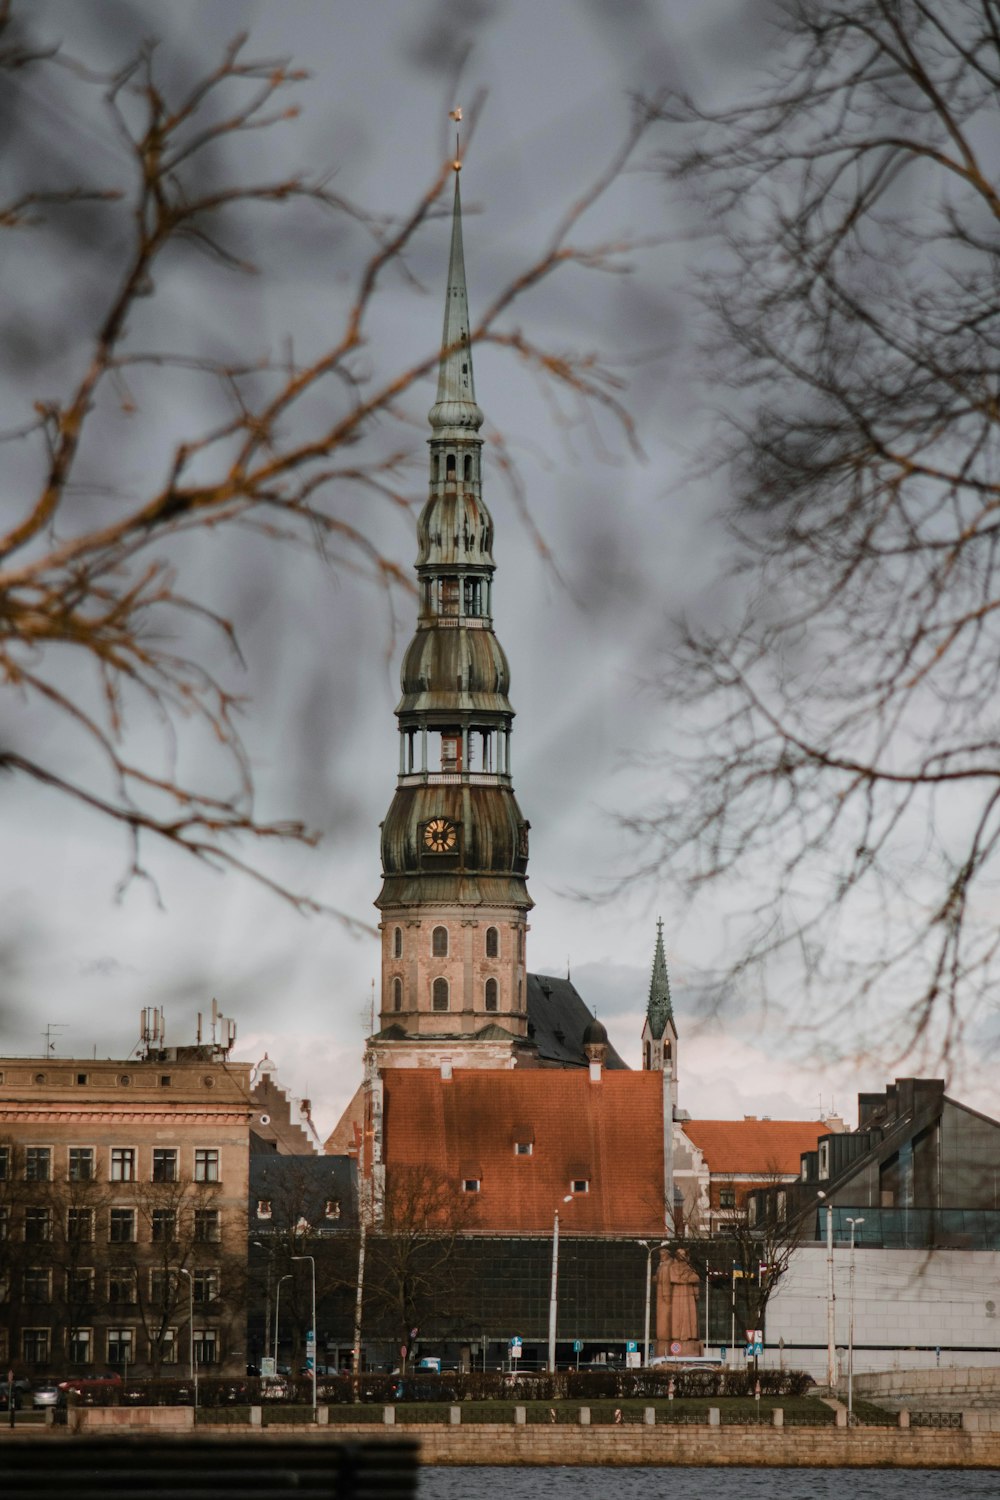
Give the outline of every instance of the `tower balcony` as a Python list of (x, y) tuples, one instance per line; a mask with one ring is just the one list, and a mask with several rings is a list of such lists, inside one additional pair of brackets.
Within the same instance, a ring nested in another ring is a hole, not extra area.
[(396, 783), (399, 787), (429, 785), (443, 786), (448, 785), (509, 786), (513, 783), (511, 776), (494, 772), (476, 771), (457, 772), (453, 771), (401, 772)]

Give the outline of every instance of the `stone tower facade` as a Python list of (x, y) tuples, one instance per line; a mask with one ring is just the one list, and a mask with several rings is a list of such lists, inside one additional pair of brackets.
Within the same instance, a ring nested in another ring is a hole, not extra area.
[(401, 667), (402, 695), (396, 710), (399, 733), (399, 773), (394, 797), (381, 829), (383, 885), (377, 900), (382, 940), (380, 1029), (373, 1042), (388, 1044), (396, 1062), (412, 1062), (406, 1045), (480, 1040), (483, 1062), (493, 1067), (527, 1042), (526, 919), (532, 904), (527, 891), (528, 828), (513, 791), (508, 663), (493, 629), (493, 522), (482, 496), (482, 411), (475, 400), (457, 162), (452, 233), (437, 399), (431, 411), (429, 495), (418, 522), (418, 620)]

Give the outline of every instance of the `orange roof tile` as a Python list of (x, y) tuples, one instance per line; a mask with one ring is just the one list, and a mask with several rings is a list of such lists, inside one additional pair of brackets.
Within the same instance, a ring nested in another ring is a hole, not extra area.
[(711, 1173), (799, 1174), (801, 1153), (815, 1149), (820, 1136), (829, 1133), (829, 1126), (822, 1121), (746, 1120), (706, 1120), (684, 1122), (683, 1129), (689, 1140), (700, 1149)]
[[(461, 1194), (463, 1177), (479, 1177), (480, 1192), (462, 1195), (472, 1231), (492, 1233), (550, 1233), (557, 1207), (563, 1233), (659, 1234), (664, 1228), (663, 1138), (663, 1085), (659, 1073), (607, 1070), (594, 1082), (586, 1069), (456, 1070), (448, 1080), (432, 1069), (387, 1069), (384, 1073), (383, 1151), (390, 1183), (393, 1167), (421, 1167), (444, 1175)], [(564, 1203), (574, 1178), (587, 1178), (589, 1189)], [(531, 1155), (516, 1155), (515, 1144), (531, 1140)]]

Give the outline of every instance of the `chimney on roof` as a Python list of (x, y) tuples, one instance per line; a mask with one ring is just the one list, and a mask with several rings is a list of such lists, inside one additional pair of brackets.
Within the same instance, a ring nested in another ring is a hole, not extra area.
[(757, 1121), (757, 1114), (744, 1114), (744, 1121)]

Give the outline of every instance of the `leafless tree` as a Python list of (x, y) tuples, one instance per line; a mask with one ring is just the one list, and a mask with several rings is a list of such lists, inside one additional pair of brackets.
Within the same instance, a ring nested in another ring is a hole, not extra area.
[(414, 1343), (425, 1324), (440, 1322), (443, 1312), (456, 1313), (463, 1303), (463, 1290), (449, 1275), (459, 1236), (470, 1227), (473, 1217), (471, 1202), (458, 1199), (453, 1182), (426, 1166), (401, 1166), (390, 1169), (387, 1175), (383, 1217), (377, 1233), (370, 1237), (365, 1285), (366, 1304), (373, 1306), (376, 1325), (382, 1324), (394, 1340), (398, 1339), (404, 1373)]
[[(123, 827), (131, 844), (127, 879), (147, 875), (143, 845), (162, 840), (217, 868), (240, 868), (273, 885), (249, 845), (314, 837), (301, 822), (260, 817), (239, 721), (244, 707), (230, 669), (239, 663), (237, 621), (222, 610), (210, 574), (234, 569), (247, 539), (317, 549), (334, 568), (361, 571), (391, 594), (412, 584), (380, 542), (378, 508), (409, 506), (407, 456), (422, 445), (406, 401), (436, 364), (437, 350), (403, 368), (381, 369), (371, 354), (372, 325), (386, 283), (396, 277), (415, 285), (407, 260), (430, 221), (443, 213), (453, 166), (444, 161), (412, 205), (393, 217), (366, 212), (336, 192), (322, 170), (260, 171), (280, 150), (259, 145), (292, 130), (306, 73), (283, 60), (253, 58), (243, 37), (200, 76), (189, 76), (182, 59), (152, 45), (105, 78), (31, 41), (30, 16), (0, 2), (0, 52), (8, 196), (0, 196), (0, 224), (22, 268), (17, 350), (31, 350), (3, 425), (7, 490), (0, 542), (0, 680), (21, 705), (0, 746), (0, 769), (74, 799)], [(223, 275), (249, 276), (268, 213), (279, 209), (292, 235), (311, 211), (354, 275), (355, 293), (321, 353), (269, 348), (255, 329), (228, 324), (223, 337), (197, 317), (176, 315), (213, 297)], [(539, 348), (509, 315), (518, 298), (564, 267), (623, 270), (628, 244), (577, 242), (579, 220), (620, 171), (648, 122), (637, 114), (635, 127), (608, 167), (566, 212), (537, 258), (497, 292), (471, 336), (503, 347), (540, 376), (564, 412), (603, 413), (634, 441), (615, 372), (595, 354)], [(50, 155), (33, 177), (56, 93), (86, 119), (100, 150)], [(57, 276), (49, 259), (54, 237), (62, 247)], [(56, 736), (33, 735), (36, 713)], [(158, 751), (148, 736), (150, 722), (163, 732)], [(60, 757), (58, 740), (69, 737), (75, 754)], [(304, 910), (314, 902), (283, 889)], [(96, 234), (102, 254), (84, 254)], [(233, 655), (219, 664), (220, 641)]]
[[(632, 821), (647, 842), (648, 867), (743, 906), (741, 963), (766, 957), (820, 1037), (879, 1052), (886, 1063), (916, 1046), (926, 1060), (947, 1061), (970, 1033), (983, 1045), (1000, 954), (994, 895), (1000, 867), (1000, 258), (1000, 113), (1000, 8), (995, 0), (788, 0), (774, 36), (773, 74), (748, 102), (713, 115), (683, 101), (670, 110), (678, 145), (665, 166), (712, 208), (714, 243), (702, 256), (712, 328), (712, 370), (726, 408), (710, 471), (727, 486), (732, 568), (679, 627), (661, 683), (675, 725), (666, 780), (657, 762), (657, 793)], [(825, 1006), (804, 1006), (803, 985), (814, 981)], [(858, 1026), (843, 1025), (852, 999)]]

